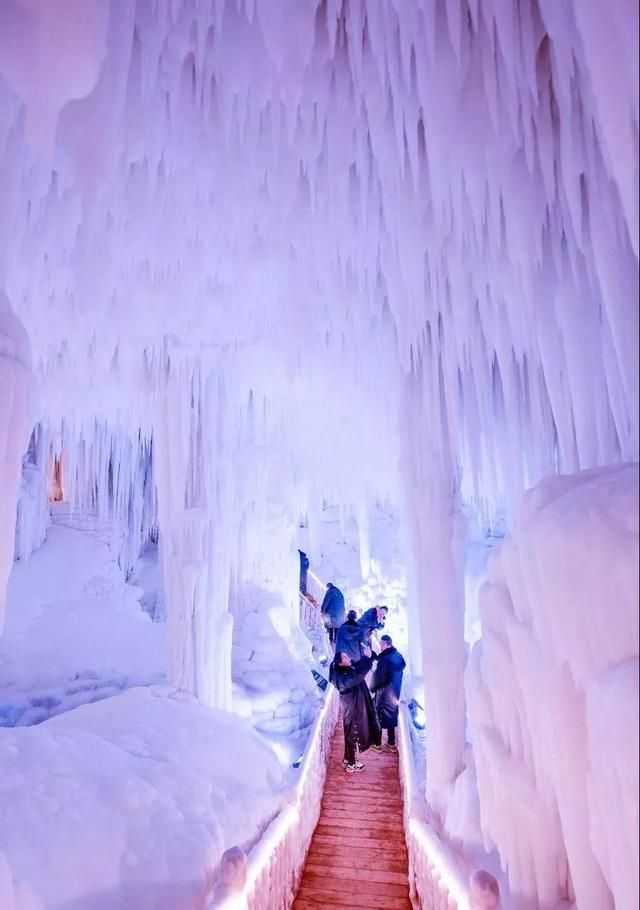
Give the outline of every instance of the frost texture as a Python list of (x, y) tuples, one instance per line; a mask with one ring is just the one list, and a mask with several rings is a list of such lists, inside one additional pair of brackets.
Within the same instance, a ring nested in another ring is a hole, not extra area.
[(479, 785), (483, 831), (488, 842), (496, 844), (509, 874), (511, 887), (526, 899), (552, 903), (574, 898), (579, 908), (631, 910), (637, 902), (638, 856), (638, 468), (634, 465), (586, 472), (569, 478), (550, 478), (528, 494), (513, 533), (490, 560), (489, 579), (479, 594), (483, 635), (472, 652), (467, 681), (470, 722)]

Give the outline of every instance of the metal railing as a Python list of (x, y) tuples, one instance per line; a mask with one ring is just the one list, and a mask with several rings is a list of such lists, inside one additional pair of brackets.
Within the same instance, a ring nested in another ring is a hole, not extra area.
[(474, 869), (441, 838), (427, 821), (427, 804), (417, 785), (411, 734), (411, 718), (406, 704), (401, 702), (399, 719), (400, 733), (399, 741), (401, 782), (404, 806), (404, 823), (409, 861), (409, 881), (412, 904), (419, 910), (500, 910), (501, 902), (499, 886), (495, 877), (485, 870)]

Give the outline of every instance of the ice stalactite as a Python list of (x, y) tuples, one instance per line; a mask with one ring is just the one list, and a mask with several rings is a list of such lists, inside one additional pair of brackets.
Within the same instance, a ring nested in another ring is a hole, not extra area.
[[(144, 544), (157, 536), (157, 511), (155, 482), (153, 474), (153, 445), (150, 437), (134, 427), (95, 419), (63, 419), (59, 422), (52, 419), (40, 430), (43, 448), (40, 470), (46, 472), (49, 498), (59, 502), (58, 513), (71, 523), (85, 523), (100, 531), (126, 576), (130, 574)], [(42, 510), (47, 498), (31, 503), (30, 508)], [(47, 487), (40, 487), (40, 496), (47, 496)]]
[(363, 579), (367, 578), (370, 572), (371, 564), (370, 522), (368, 512), (368, 502), (365, 500), (360, 502), (356, 510), (361, 571)]
[(23, 326), (11, 308), (8, 297), (0, 290), (0, 415), (0, 471), (2, 476), (3, 494), (0, 498), (0, 632), (4, 621), (5, 598), (6, 586), (14, 556), (16, 513), (21, 472), (22, 456), (27, 447), (32, 420), (33, 397), (33, 379), (29, 338)]
[(48, 436), (42, 425), (38, 424), (32, 432), (27, 453), (23, 458), (22, 467), (22, 475), (17, 508), (15, 546), (15, 559), (24, 560), (41, 545), (45, 538), (50, 521), (48, 502), (49, 470), (49, 443)]
[(97, 0), (65, 0), (64, 13), (44, 0), (17, 0), (16, 4), (4, 5), (0, 13), (0, 70), (25, 102), (27, 132), (31, 141), (50, 154), (53, 149), (59, 114), (64, 106), (71, 100), (85, 97), (95, 86), (105, 54), (110, 6)]
[[(410, 362), (410, 349), (439, 317), (450, 326), (446, 355), (464, 402), (459, 414), (465, 490), (487, 514), (516, 502), (523, 488), (548, 473), (638, 457), (636, 200), (637, 96), (629, 79), (630, 44), (624, 3), (616, 7), (601, 42), (594, 40), (593, 3), (533, 3), (515, 11), (498, 4), (383, 3), (309, 3), (294, 13), (276, 0), (267, 10), (220, 0), (211, 9), (160, 0), (154, 10), (133, 1), (101, 20), (95, 4), (87, 4), (75, 75), (55, 72), (52, 82), (59, 116), (53, 171), (27, 144), (21, 110), (31, 111), (37, 66), (27, 81), (15, 78), (13, 57), (6, 56), (0, 93), (3, 201), (0, 231), (6, 239), (7, 287), (35, 346), (42, 376), (53, 384), (68, 356), (79, 371), (105, 376), (115, 350), (120, 373), (136, 370), (135, 358), (161, 349), (165, 335), (196, 351), (216, 342), (254, 346), (258, 357), (288, 341), (285, 359), (291, 376), (312, 371), (311, 356), (343, 357), (351, 362), (346, 387), (376, 396), (372, 365), (391, 382)], [(612, 103), (602, 66), (613, 59), (620, 103)], [(273, 28), (279, 13), (288, 24), (282, 35)], [(334, 405), (336, 392), (330, 382), (324, 402)], [(82, 406), (69, 394), (68, 409)], [(62, 327), (74, 324), (70, 340)]]

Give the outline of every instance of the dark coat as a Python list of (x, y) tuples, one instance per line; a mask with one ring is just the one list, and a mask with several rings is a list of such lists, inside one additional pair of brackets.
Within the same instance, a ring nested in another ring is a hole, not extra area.
[(353, 663), (359, 661), (362, 656), (361, 644), (366, 644), (366, 637), (364, 631), (357, 621), (348, 620), (339, 627), (336, 640), (335, 647), (336, 653), (341, 651), (347, 654)]
[(374, 743), (380, 743), (380, 726), (371, 695), (364, 679), (372, 667), (372, 659), (363, 656), (357, 663), (345, 668), (332, 663), (330, 673), (330, 679), (340, 693), (343, 718), (345, 744), (353, 749), (358, 748), (361, 752), (365, 751)]
[(357, 621), (360, 626), (369, 637), (371, 632), (376, 629), (380, 629), (384, 628), (384, 622), (379, 622), (378, 620), (376, 607), (370, 607)]
[(374, 695), (374, 702), (381, 726), (385, 729), (395, 728), (398, 723), (399, 703), (403, 674), (406, 664), (401, 654), (393, 646), (380, 653), (373, 678), (371, 690)]
[(332, 585), (327, 589), (321, 607), (321, 614), (323, 615), (325, 624), (328, 628), (338, 628), (344, 623), (345, 617), (345, 603), (343, 594), (336, 586)]
[(300, 573), (299, 590), (306, 595), (307, 591), (307, 575), (310, 563), (306, 553), (298, 549), (300, 561)]

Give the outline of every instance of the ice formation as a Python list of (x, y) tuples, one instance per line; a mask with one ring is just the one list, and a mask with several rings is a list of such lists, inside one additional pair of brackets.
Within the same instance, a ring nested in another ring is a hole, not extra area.
[(640, 633), (638, 617), (638, 521), (639, 509), (637, 465), (583, 472), (570, 478), (550, 478), (528, 494), (517, 524), (501, 551), (491, 557), (488, 580), (481, 592), (482, 639), (475, 645), (468, 671), (469, 716), (482, 804), (482, 820), (485, 837), (497, 846), (510, 875), (511, 887), (521, 898), (549, 905), (574, 898), (578, 908), (633, 908), (637, 902), (638, 862), (638, 641)]
[[(129, 573), (145, 541), (158, 538), (168, 613), (171, 682), (214, 708), (229, 708), (234, 698), (233, 651), (242, 659), (243, 592), (283, 590), (286, 560), (295, 554), (292, 524), (305, 514), (312, 542), (325, 500), (358, 518), (361, 569), (371, 568), (371, 504), (389, 499), (400, 505), (410, 541), (408, 579), (413, 662), (422, 664), (430, 713), (429, 796), (444, 816), (465, 752), (464, 504), (480, 524), (514, 516), (523, 492), (546, 476), (638, 460), (638, 4), (615, 0), (602, 18), (599, 0), (538, 0), (519, 4), (489, 0), (72, 0), (17, 0), (0, 8), (0, 461), (0, 608), (12, 556), (28, 557), (46, 530), (41, 491), (48, 489), (71, 510), (112, 524), (118, 558)], [(623, 893), (607, 820), (598, 815), (590, 874), (617, 895)], [(613, 674), (588, 691), (588, 674), (574, 680), (589, 730), (626, 680)], [(529, 860), (520, 859), (515, 879), (556, 892), (557, 868), (538, 880), (545, 845)], [(296, 603), (282, 597), (275, 625), (295, 643)], [(492, 819), (496, 800), (484, 789), (487, 834), (501, 847), (508, 835)], [(594, 744), (591, 804), (604, 799), (603, 758)], [(556, 643), (534, 625), (531, 640), (549, 661)], [(498, 674), (503, 656), (486, 648), (481, 675)], [(533, 805), (559, 831), (553, 802)], [(507, 723), (514, 705), (500, 704), (490, 723)], [(20, 489), (20, 464), (34, 430)]]

